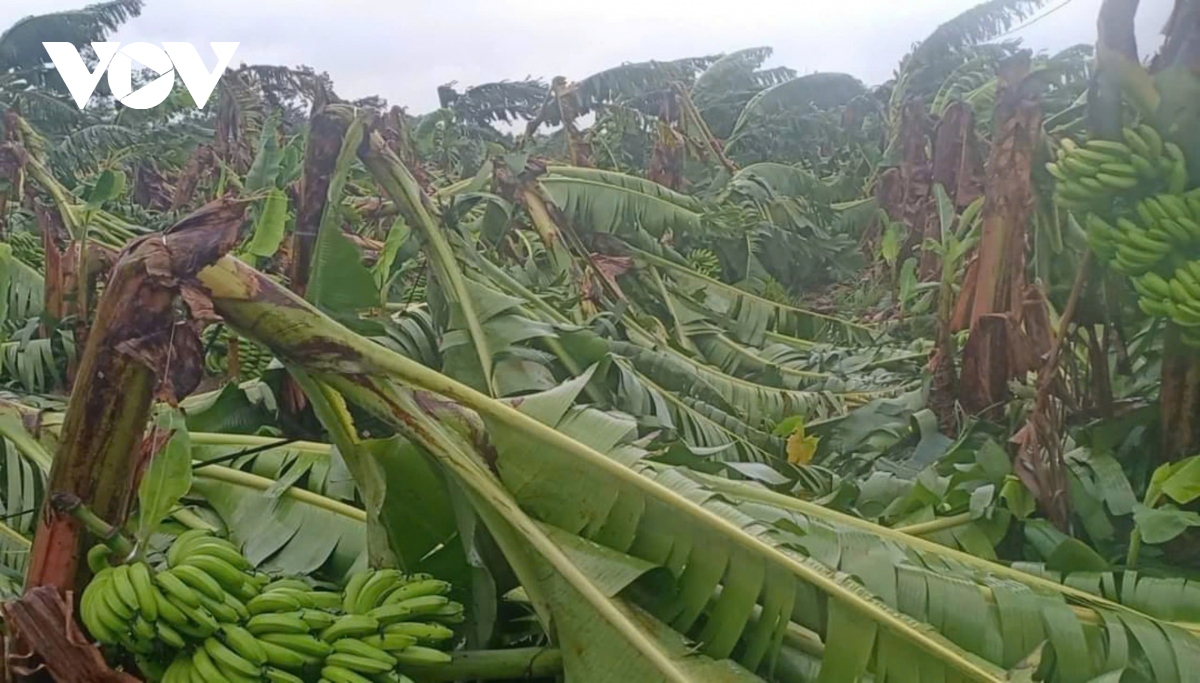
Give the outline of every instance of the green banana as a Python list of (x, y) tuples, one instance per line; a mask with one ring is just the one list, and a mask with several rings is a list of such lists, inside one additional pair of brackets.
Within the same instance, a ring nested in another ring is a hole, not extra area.
[(1045, 165), (1046, 170), (1057, 180), (1061, 182), (1067, 182), (1070, 180), (1070, 176), (1062, 170), (1057, 162), (1047, 162)]
[[(447, 582), (436, 579), (426, 579), (409, 583), (399, 588), (387, 596), (383, 604), (395, 604), (412, 598), (430, 595), (446, 595), (453, 587)], [(1089, 220), (1096, 215), (1091, 213)], [(1096, 220), (1103, 221), (1097, 215)]]
[(341, 594), (329, 591), (315, 590), (309, 593), (309, 600), (313, 608), (332, 612), (341, 611), (343, 604), (343, 599)]
[(226, 592), (218, 581), (208, 574), (195, 566), (185, 563), (172, 568), (167, 571), (201, 594), (214, 601), (219, 601), (223, 603)]
[(158, 613), (157, 602), (155, 598), (155, 586), (148, 566), (140, 561), (129, 566), (129, 579), (135, 592), (139, 611), (146, 620), (152, 623), (158, 619)]
[(181, 649), (186, 646), (186, 642), (180, 633), (173, 628), (164, 620), (154, 622), (157, 638), (169, 646), (176, 649)]
[(321, 631), (321, 639), (329, 644), (341, 638), (348, 637), (359, 637), (378, 632), (381, 626), (377, 619), (368, 615), (347, 614), (342, 616), (332, 625)]
[(240, 621), (240, 616), (238, 612), (224, 601), (217, 601), (213, 600), (207, 596), (201, 594), (201, 598), (202, 606), (210, 612), (218, 622), (227, 623), (236, 623)]
[(237, 614), (240, 621), (247, 621), (251, 616), (244, 603), (232, 594), (227, 592), (225, 593), (225, 604), (234, 610)]
[(120, 596), (115, 586), (115, 578), (112, 578), (105, 590), (100, 593), (101, 602), (105, 605), (114, 613), (119, 616), (122, 621), (127, 622), (131, 621), (136, 613)]
[(252, 564), (233, 544), (223, 539), (210, 537), (211, 541), (203, 541), (196, 544), (188, 555), (206, 555), (223, 561), (241, 571), (247, 571), (253, 568)]
[(1105, 153), (1111, 156), (1124, 157), (1129, 157), (1133, 152), (1128, 144), (1121, 142), (1103, 139), (1090, 139), (1084, 145), (1084, 147), (1101, 153)]
[(421, 646), (413, 646), (394, 654), (400, 666), (429, 666), (449, 663), (453, 658), (448, 654), (439, 650)]
[(257, 637), (262, 641), (283, 647), (309, 657), (325, 658), (331, 651), (331, 646), (326, 642), (308, 634), (266, 633)]
[(294, 596), (282, 591), (274, 591), (270, 593), (262, 593), (249, 600), (246, 604), (247, 609), (253, 616), (266, 613), (289, 612), (297, 611), (302, 607), (298, 599)]
[(1139, 174), (1137, 168), (1130, 163), (1107, 163), (1100, 166), (1101, 172), (1117, 176), (1132, 178), (1138, 178)]
[(1120, 157), (1090, 149), (1085, 146), (1078, 149), (1071, 153), (1068, 157), (1079, 159), (1087, 163), (1097, 166), (1108, 163), (1120, 163), (1123, 159)]
[(198, 608), (201, 604), (198, 594), (177, 576), (166, 571), (155, 573), (154, 579), (165, 595), (192, 608)]
[(192, 661), (193, 669), (199, 679), (205, 683), (228, 683), (229, 678), (223, 674), (216, 666), (207, 653), (205, 649), (201, 648), (196, 648), (192, 655)]
[(267, 656), (258, 639), (246, 629), (232, 624), (227, 624), (222, 627), (221, 632), (225, 643), (230, 649), (254, 665), (261, 666), (267, 663)]
[(301, 580), (293, 578), (281, 578), (270, 582), (262, 587), (262, 592), (265, 593), (278, 589), (289, 589), (304, 592), (312, 591), (312, 587), (308, 584)]
[(1087, 162), (1075, 155), (1069, 155), (1061, 162), (1060, 166), (1065, 167), (1065, 170), (1074, 175), (1078, 178), (1095, 176), (1099, 171), (1098, 165), (1094, 165)]
[(155, 598), (160, 619), (160, 621), (164, 621), (173, 627), (186, 626), (188, 623), (188, 618), (184, 612), (173, 603), (160, 591), (156, 590)]
[(1144, 123), (1139, 126), (1137, 130), (1139, 134), (1149, 147), (1149, 157), (1157, 157), (1162, 156), (1165, 150), (1164, 142), (1158, 131), (1149, 125)]
[(343, 592), (343, 599), (342, 608), (345, 613), (352, 613), (356, 605), (358, 595), (365, 584), (374, 573), (370, 570), (365, 570), (356, 573), (350, 578)]
[(317, 609), (303, 609), (300, 614), (301, 618), (309, 627), (312, 631), (319, 631), (331, 625), (337, 620), (337, 616), (328, 612)]
[(208, 638), (203, 643), (204, 649), (212, 660), (219, 668), (240, 674), (250, 678), (257, 678), (261, 673), (260, 668), (228, 647), (216, 638)]
[(311, 630), (309, 626), (300, 616), (300, 612), (291, 612), (289, 613), (263, 613), (254, 615), (246, 622), (245, 627), (249, 632), (257, 636), (270, 633), (308, 634)]
[(1169, 298), (1171, 292), (1169, 282), (1164, 278), (1158, 274), (1153, 272), (1149, 272), (1134, 281), (1135, 286), (1148, 295), (1160, 298)]
[(90, 570), (95, 574), (97, 574), (106, 568), (110, 567), (109, 558), (113, 551), (104, 544), (97, 544), (90, 549), (87, 556), (87, 563)]
[(173, 567), (178, 564), (179, 560), (192, 543), (198, 538), (207, 537), (212, 537), (211, 532), (206, 529), (193, 529), (181, 533), (171, 544), (167, 551), (166, 558), (168, 567)]
[(1159, 176), (1158, 168), (1142, 155), (1136, 153), (1130, 157), (1129, 163), (1136, 171), (1139, 176), (1146, 179), (1150, 179)]
[(374, 572), (370, 578), (365, 582), (355, 599), (353, 614), (363, 614), (377, 606), (388, 591), (395, 588), (403, 578), (403, 573), (395, 569), (381, 569)]
[(120, 635), (127, 627), (127, 622), (110, 609), (104, 601), (103, 593), (109, 589), (110, 576), (106, 573), (97, 575), (85, 589), (80, 601), (80, 616), (92, 637), (104, 643), (115, 643)]
[(447, 624), (462, 624), (465, 620), (465, 612), (463, 607), (460, 603), (452, 602), (433, 612), (426, 617), (431, 620)]
[(1100, 172), (1094, 178), (1102, 185), (1115, 190), (1127, 190), (1132, 189), (1138, 186), (1140, 181), (1136, 178), (1122, 175), (1116, 175), (1104, 172)]
[(374, 609), (366, 614), (377, 619), (380, 623), (385, 625), (399, 621), (403, 621), (418, 616), (434, 613), (450, 603), (450, 599), (440, 595), (426, 595), (382, 606)]
[(1159, 220), (1158, 226), (1169, 238), (1173, 242), (1182, 245), (1187, 245), (1195, 241), (1190, 233), (1178, 220), (1170, 219)]
[[(203, 633), (206, 638), (219, 628), (219, 624), (209, 611), (202, 606), (194, 608), (175, 600), (175, 606), (188, 617), (188, 626), (176, 626), (181, 632), (188, 633), (192, 631)], [(169, 596), (167, 600), (173, 600)]]
[(193, 554), (185, 557), (181, 560), (181, 566), (192, 566), (197, 568), (214, 579), (223, 589), (231, 591), (239, 590), (245, 582), (247, 575), (243, 572), (227, 562), (211, 555), (199, 554)]
[[(337, 642), (355, 642), (387, 652), (404, 649), (418, 643), (418, 638), (414, 636), (400, 633), (385, 633), (377, 635), (369, 636), (359, 639), (345, 639)], [(415, 624), (418, 622), (403, 622)]]
[(139, 639), (151, 641), (157, 638), (157, 633), (152, 623), (147, 621), (139, 615), (131, 623), (131, 632)]
[(325, 658), (325, 665), (343, 667), (352, 671), (368, 675), (383, 673), (392, 669), (394, 665), (376, 659), (336, 652)]
[(1082, 177), (1075, 180), (1080, 185), (1093, 193), (1098, 198), (1103, 199), (1107, 198), (1112, 189), (1104, 185), (1095, 177)]
[[(388, 670), (396, 665), (396, 659), (383, 649), (366, 643), (362, 640), (351, 638), (343, 638), (333, 644), (333, 652), (372, 659), (383, 663)], [(382, 636), (371, 636), (377, 638)]]
[(363, 676), (358, 673), (343, 667), (333, 666), (326, 666), (321, 669), (321, 676), (329, 680), (333, 683), (371, 683), (370, 679)]
[(1152, 148), (1139, 132), (1127, 127), (1122, 130), (1123, 136), (1133, 152), (1145, 158), (1153, 158), (1159, 155), (1153, 152)]
[(115, 567), (112, 577), (112, 585), (122, 602), (134, 611), (139, 611), (139, 603), (138, 594), (132, 583), (129, 565), (122, 564)]
[(263, 677), (270, 683), (304, 683), (304, 680), (297, 676), (279, 668), (268, 667), (263, 670)]
[(294, 670), (299, 670), (306, 666), (314, 657), (310, 655), (306, 655), (284, 646), (260, 638), (259, 643), (267, 659), (267, 663), (271, 666)]
[(383, 636), (400, 635), (416, 638), (419, 642), (432, 643), (439, 643), (452, 639), (454, 635), (453, 631), (442, 624), (422, 622), (400, 622), (386, 626), (383, 631)]

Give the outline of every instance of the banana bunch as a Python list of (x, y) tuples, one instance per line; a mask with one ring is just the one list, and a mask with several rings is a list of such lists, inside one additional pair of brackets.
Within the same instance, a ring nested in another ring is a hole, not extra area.
[[(156, 571), (143, 561), (109, 567), (105, 561), (81, 596), (80, 617), (91, 634), (100, 642), (119, 645), (136, 654), (151, 654), (160, 646), (183, 648), (190, 641), (210, 637), (220, 629), (223, 622), (235, 622), (248, 615), (247, 602), (259, 594), (262, 578), (251, 572), (250, 563), (227, 541), (200, 531), (190, 531), (180, 536), (167, 554), (168, 569)], [(94, 553), (88, 555), (94, 567), (105, 553)]]
[(1132, 279), (1132, 284), (1139, 295), (1138, 306), (1147, 315), (1170, 319), (1181, 328), (1183, 341), (1194, 347), (1200, 348), (1200, 260), (1189, 260), (1178, 266), (1168, 280), (1155, 272), (1148, 272)]
[(719, 258), (715, 252), (710, 249), (704, 248), (690, 250), (686, 258), (691, 269), (709, 277), (720, 277), (722, 270), (721, 264)]
[(1058, 181), (1054, 202), (1067, 209), (1081, 212), (1094, 211), (1103, 212), (1119, 199), (1134, 201), (1141, 197), (1161, 192), (1174, 195), (1182, 194), (1189, 182), (1185, 158), (1181, 149), (1173, 143), (1164, 141), (1156, 130), (1147, 124), (1123, 130), (1124, 142), (1094, 139), (1080, 145), (1068, 138), (1062, 138), (1056, 161), (1047, 163), (1046, 168)]
[(451, 661), (449, 655), (435, 648), (455, 637), (448, 625), (464, 621), (463, 606), (446, 598), (452, 586), (425, 574), (405, 575), (395, 569), (364, 571), (352, 576), (343, 592), (321, 591), (296, 578), (274, 579), (253, 571), (250, 562), (228, 541), (201, 531), (189, 531), (179, 536), (166, 553), (166, 566), (159, 571), (142, 561), (109, 566), (107, 548), (98, 545), (88, 557), (96, 573), (81, 597), (80, 616), (91, 635), (102, 643), (119, 646), (135, 654), (142, 672), (161, 683), (212, 683), (236, 682), (301, 683), (320, 680), (332, 683), (412, 683), (396, 670), (407, 665), (427, 666)]
[(1152, 269), (1168, 258), (1174, 259), (1200, 244), (1200, 194), (1193, 191), (1186, 194), (1161, 194), (1144, 198), (1136, 204), (1134, 212), (1110, 222), (1095, 213), (1089, 213), (1084, 220), (1090, 246), (1116, 271), (1129, 275), (1139, 275)]
[(230, 341), (237, 338), (239, 375), (243, 379), (255, 379), (261, 377), (274, 357), (271, 351), (265, 347), (245, 338), (236, 335), (226, 327), (214, 326), (207, 328), (202, 336), (203, 345), (208, 349), (205, 358), (205, 368), (210, 375), (225, 375), (229, 369), (229, 355)]

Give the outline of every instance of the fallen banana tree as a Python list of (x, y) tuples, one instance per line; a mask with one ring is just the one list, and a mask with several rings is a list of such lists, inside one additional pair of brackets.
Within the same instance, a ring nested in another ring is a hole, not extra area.
[[(496, 400), (358, 336), (236, 259), (226, 257), (197, 273), (217, 312), (240, 333), (270, 347), (285, 363), (310, 375), (309, 391), (320, 390), (330, 407), (323, 418), (349, 419), (338, 395), (371, 411), (434, 458), (465, 490), (521, 579), (545, 625), (563, 646), (564, 668), (576, 680), (706, 680), (730, 673), (727, 657), (762, 674), (806, 656), (797, 643), (824, 654), (819, 667), (825, 680), (854, 680), (869, 670), (880, 680), (927, 680), (928, 676), (1003, 682), (1015, 666), (1041, 666), (1053, 681), (1088, 681), (1103, 673), (1144, 666), (1156, 672), (1156, 680), (1185, 680), (1183, 672), (1199, 663), (1193, 626), (1170, 624), (1098, 596), (979, 561), (966, 565), (953, 551), (848, 527), (836, 514), (727, 499), (675, 469), (650, 467), (621, 416), (573, 405), (588, 375), (550, 392), (511, 401)], [(674, 589), (665, 601), (620, 591), (627, 586), (596, 572), (606, 558), (623, 563), (633, 575), (657, 567), (668, 569)], [(711, 660), (690, 656), (681, 636), (695, 637)], [(860, 537), (857, 552), (841, 546), (847, 534)], [(1053, 656), (1029, 661), (1044, 640)]]

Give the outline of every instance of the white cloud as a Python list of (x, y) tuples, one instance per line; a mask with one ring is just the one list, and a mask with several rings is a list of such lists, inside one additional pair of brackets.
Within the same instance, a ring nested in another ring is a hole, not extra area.
[[(800, 72), (845, 71), (873, 84), (887, 79), (906, 50), (951, 16), (975, 4), (977, 0), (746, 0), (719, 3), (690, 0), (606, 0), (602, 3), (564, 2), (560, 0), (458, 0), (393, 2), (362, 0), (147, 0), (146, 11), (116, 34), (120, 41), (241, 41), (235, 62), (307, 65), (330, 73), (343, 97), (378, 94), (417, 113), (437, 106), (436, 86), (456, 79), (461, 86), (528, 76), (578, 78), (626, 61), (679, 58), (769, 44), (776, 49), (770, 65), (787, 65)], [(1102, 0), (1074, 0), (1017, 34), (1030, 48), (1052, 50), (1094, 40), (1096, 15)], [(77, 7), (92, 0), (6, 0), (0, 8), (0, 28), (24, 15)], [(1139, 18), (1139, 37), (1146, 53), (1156, 46), (1171, 3), (1144, 3)]]

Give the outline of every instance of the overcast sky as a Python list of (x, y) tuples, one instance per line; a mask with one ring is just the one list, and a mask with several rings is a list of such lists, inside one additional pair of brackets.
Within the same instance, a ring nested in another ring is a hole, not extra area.
[[(979, 0), (599, 0), (587, 3), (558, 0), (374, 0), (148, 0), (143, 15), (127, 24), (113, 39), (123, 42), (195, 42), (207, 64), (213, 63), (208, 41), (240, 41), (233, 63), (306, 64), (332, 75), (339, 95), (349, 98), (378, 94), (416, 114), (437, 107), (436, 86), (456, 80), (459, 88), (485, 82), (529, 76), (579, 78), (622, 62), (677, 58), (730, 51), (745, 47), (772, 46), (776, 51), (768, 66), (786, 65), (802, 73), (844, 70), (872, 85), (886, 80), (907, 50), (941, 23)], [(1043, 18), (1014, 33), (1033, 49), (1054, 51), (1080, 42), (1093, 43), (1100, 0), (1049, 0)], [(78, 7), (93, 0), (0, 0), (0, 31), (22, 16)], [(1141, 0), (1139, 39), (1143, 53), (1154, 52), (1172, 0)]]

